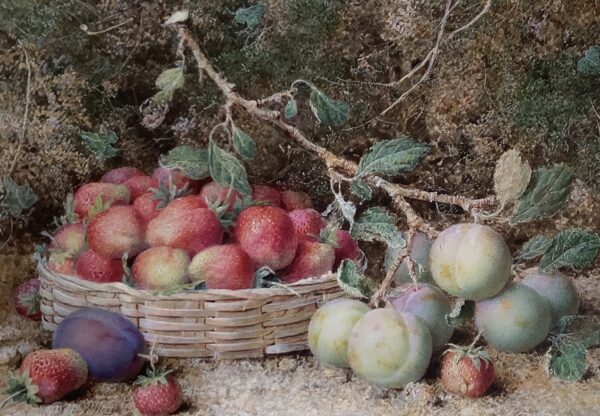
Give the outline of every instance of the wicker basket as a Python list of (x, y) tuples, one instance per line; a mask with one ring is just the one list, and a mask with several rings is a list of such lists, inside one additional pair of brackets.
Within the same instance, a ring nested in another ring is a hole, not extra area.
[(41, 282), (40, 295), (43, 327), (52, 331), (68, 315), (79, 308), (94, 307), (119, 312), (130, 320), (140, 329), (148, 344), (154, 344), (155, 350), (160, 356), (177, 357), (196, 357), (222, 359), (262, 358), (268, 356), (307, 349), (307, 327), (312, 315), (321, 303), (344, 295), (333, 274), (300, 282), (291, 286), (291, 290), (279, 288), (237, 290), (213, 290), (185, 291), (170, 295), (157, 295), (149, 291), (140, 291), (121, 283), (96, 284), (76, 277), (56, 274), (40, 263), (38, 267)]

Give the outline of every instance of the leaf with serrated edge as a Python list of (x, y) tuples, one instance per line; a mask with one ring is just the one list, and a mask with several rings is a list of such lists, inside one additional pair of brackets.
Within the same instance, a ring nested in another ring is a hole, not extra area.
[(117, 136), (115, 132), (111, 131), (104, 133), (95, 133), (83, 131), (79, 133), (82, 140), (89, 151), (95, 155), (96, 159), (104, 161), (117, 155), (117, 150), (112, 145), (117, 142)]
[(568, 229), (560, 232), (555, 237), (552, 245), (543, 256), (539, 267), (544, 271), (554, 270), (564, 266), (574, 269), (580, 269), (592, 263), (597, 256), (600, 249), (600, 235), (580, 229)]
[(160, 74), (156, 81), (156, 86), (160, 91), (153, 96), (152, 99), (156, 104), (164, 104), (171, 100), (176, 90), (182, 88), (184, 84), (184, 75), (182, 67), (177, 67), (175, 68), (171, 68), (164, 71)]
[(600, 45), (594, 45), (587, 50), (582, 58), (578, 62), (577, 67), (577, 71), (582, 74), (588, 76), (596, 76), (600, 75)]
[(503, 154), (497, 162), (494, 174), (494, 189), (501, 206), (503, 207), (510, 203), (523, 194), (526, 189), (531, 177), (531, 169), (527, 161), (522, 161), (520, 153), (515, 149), (511, 149)]
[(25, 211), (31, 208), (37, 202), (38, 198), (37, 196), (29, 186), (25, 185), (19, 186), (8, 176), (4, 176), (2, 181), (4, 190), (4, 194), (0, 202), (0, 210), (5, 210), (17, 218), (19, 216)]
[(232, 136), (233, 146), (237, 153), (245, 159), (254, 159), (256, 155), (257, 149), (256, 144), (253, 138), (240, 129), (234, 126), (233, 129)]
[(245, 8), (241, 8), (236, 11), (234, 19), (237, 23), (246, 25), (248, 29), (253, 29), (260, 25), (266, 8), (266, 4), (258, 4)]
[(375, 288), (374, 282), (370, 279), (364, 276), (359, 273), (354, 262), (345, 258), (341, 264), (337, 274), (337, 282), (341, 289), (345, 291), (348, 296), (360, 298), (368, 298), (373, 292)]
[(564, 207), (567, 202), (572, 189), (572, 185), (573, 175), (570, 168), (562, 165), (557, 165), (551, 168), (541, 168), (537, 173), (536, 181), (534, 185), (530, 185), (527, 191), (518, 200), (513, 216), (511, 220), (511, 224), (515, 224), (528, 221), (535, 218), (543, 218), (550, 217)]
[(178, 168), (188, 177), (195, 180), (199, 180), (207, 178), (209, 174), (208, 150), (189, 146), (178, 146), (169, 151), (167, 154), (160, 157), (160, 164), (162, 167), (173, 168)]
[(380, 207), (373, 207), (366, 210), (354, 223), (351, 232), (354, 239), (366, 241), (381, 241), (393, 247), (403, 247), (405, 242), (400, 231), (396, 226), (396, 217), (391, 213), (385, 209)]
[(524, 244), (519, 253), (518, 258), (524, 260), (529, 260), (533, 259), (542, 255), (549, 249), (553, 242), (553, 238), (542, 235), (538, 235), (533, 237)]
[(362, 201), (368, 201), (372, 199), (373, 193), (372, 188), (365, 182), (359, 179), (354, 179), (351, 184), (351, 189), (353, 193), (359, 197)]
[(557, 347), (553, 347), (550, 351), (551, 356), (548, 362), (548, 369), (550, 374), (562, 380), (571, 381), (578, 381), (584, 376), (587, 370), (587, 352), (585, 348), (582, 344), (574, 342), (561, 342)]
[(229, 153), (221, 149), (211, 140), (209, 143), (208, 154), (210, 172), (210, 176), (218, 183), (223, 186), (228, 187), (232, 186), (235, 189), (246, 195), (250, 195), (252, 190), (247, 178), (247, 174), (243, 164), (239, 160)]
[(397, 139), (381, 141), (374, 144), (364, 156), (360, 160), (357, 171), (356, 176), (359, 177), (372, 173), (378, 173), (386, 175), (392, 175), (413, 170), (425, 154), (431, 149), (427, 144), (417, 142), (407, 137), (402, 137)]
[(349, 117), (349, 108), (347, 104), (343, 102), (334, 100), (329, 97), (316, 87), (311, 86), (311, 91), (309, 104), (313, 113), (320, 123), (329, 126), (338, 127), (346, 123)]
[(295, 99), (291, 98), (286, 104), (284, 108), (283, 114), (286, 119), (290, 119), (296, 116), (298, 112), (297, 107), (297, 103)]

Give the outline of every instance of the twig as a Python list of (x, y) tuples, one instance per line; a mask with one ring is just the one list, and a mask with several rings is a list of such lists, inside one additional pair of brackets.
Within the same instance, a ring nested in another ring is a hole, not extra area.
[(87, 25), (84, 24), (80, 25), (80, 29), (84, 32), (89, 36), (93, 36), (105, 33), (115, 29), (131, 22), (135, 19), (132, 18), (128, 18), (122, 22), (102, 30), (98, 31), (90, 31)]
[(10, 168), (7, 174), (9, 177), (14, 170), (22, 148), (25, 136), (26, 129), (30, 102), (31, 78), (31, 66), (26, 48), (24, 46), (20, 40), (19, 44), (24, 52), (27, 69), (26, 99), (25, 105), (25, 109), (23, 118), (22, 127), (20, 134), (18, 146)]

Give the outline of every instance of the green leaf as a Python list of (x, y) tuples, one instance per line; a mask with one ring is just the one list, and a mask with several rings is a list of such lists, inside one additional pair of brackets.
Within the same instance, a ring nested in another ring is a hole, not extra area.
[(231, 154), (221, 149), (210, 139), (208, 151), (208, 155), (210, 171), (210, 176), (218, 183), (223, 186), (229, 187), (231, 186), (235, 189), (246, 195), (250, 195), (252, 190), (247, 178), (247, 174), (242, 163)]
[(529, 187), (525, 194), (519, 199), (511, 220), (511, 224), (515, 224), (525, 222), (537, 218), (543, 218), (552, 216), (566, 205), (567, 201), (572, 189), (572, 185), (573, 175), (571, 169), (562, 165), (557, 165), (551, 168), (542, 168), (538, 171), (536, 181), (534, 185)]
[(549, 249), (552, 244), (554, 239), (543, 235), (537, 235), (532, 238), (525, 243), (521, 249), (517, 258), (523, 260), (530, 260), (542, 255)]
[(531, 169), (527, 161), (522, 161), (520, 153), (516, 149), (511, 149), (503, 154), (497, 162), (494, 174), (494, 188), (499, 202), (502, 207), (520, 197), (526, 189), (531, 177)]
[(382, 141), (374, 144), (366, 154), (360, 159), (356, 176), (359, 177), (372, 173), (377, 173), (389, 175), (394, 175), (399, 173), (413, 170), (422, 158), (431, 149), (428, 145), (414, 141), (407, 137), (403, 137), (396, 139)]
[(445, 319), (447, 324), (454, 327), (458, 327), (463, 326), (473, 318), (475, 310), (475, 301), (469, 301), (459, 298), (454, 304), (453, 308), (449, 314), (445, 315)]
[(310, 106), (313, 113), (320, 123), (329, 126), (338, 127), (346, 123), (349, 117), (349, 108), (347, 104), (343, 102), (334, 100), (329, 97), (317, 88), (311, 85)]
[(251, 30), (255, 28), (261, 24), (264, 13), (266, 9), (266, 4), (258, 4), (245, 8), (241, 8), (236, 11), (234, 19), (237, 23), (241, 24), (245, 24), (247, 28)]
[(400, 231), (396, 226), (397, 218), (391, 213), (385, 209), (380, 207), (373, 207), (366, 210), (354, 223), (351, 232), (353, 238), (365, 241), (380, 241), (394, 247), (403, 247), (405, 242)]
[(25, 185), (19, 186), (8, 176), (4, 176), (2, 180), (3, 188), (3, 195), (0, 201), (0, 210), (8, 211), (10, 214), (16, 217), (20, 216), (23, 212), (29, 210), (37, 202), (38, 198), (37, 196), (29, 186)]
[(370, 297), (374, 292), (376, 288), (375, 282), (371, 279), (360, 274), (357, 269), (355, 264), (352, 260), (344, 259), (341, 264), (337, 276), (338, 285), (351, 297), (364, 298)]
[(372, 189), (365, 181), (358, 179), (354, 179), (351, 184), (351, 189), (354, 194), (364, 201), (368, 201), (372, 199), (373, 193)]
[(237, 153), (245, 159), (254, 159), (256, 155), (257, 149), (255, 141), (248, 135), (243, 131), (235, 126), (233, 126), (233, 131), (232, 136), (233, 146)]
[(600, 235), (580, 229), (570, 229), (564, 230), (557, 234), (551, 246), (544, 255), (540, 264), (540, 268), (544, 271), (554, 270), (564, 266), (576, 269), (582, 268), (592, 263), (597, 256), (600, 249)]
[(197, 180), (208, 178), (209, 174), (208, 150), (189, 146), (178, 146), (169, 151), (167, 154), (160, 157), (160, 165), (169, 168), (178, 168), (188, 177)]
[(584, 376), (587, 370), (587, 353), (586, 349), (582, 344), (574, 342), (562, 342), (557, 346), (553, 347), (550, 351), (551, 356), (548, 364), (548, 368), (550, 375), (566, 381), (578, 381)]
[(104, 161), (117, 155), (117, 150), (112, 145), (117, 142), (117, 134), (113, 131), (109, 131), (105, 133), (94, 133), (82, 131), (80, 132), (80, 136), (89, 151), (95, 155), (96, 159)]
[(184, 76), (183, 67), (177, 67), (175, 68), (171, 68), (164, 71), (160, 74), (155, 83), (159, 91), (152, 97), (152, 101), (157, 104), (162, 105), (168, 103), (172, 98), (176, 90), (182, 88), (184, 84)]
[(579, 61), (577, 65), (577, 71), (582, 74), (588, 76), (600, 76), (600, 45), (594, 45), (587, 50), (584, 55)]
[(286, 104), (284, 108), (283, 114), (285, 119), (290, 119), (294, 117), (298, 114), (297, 103), (295, 99), (291, 98)]

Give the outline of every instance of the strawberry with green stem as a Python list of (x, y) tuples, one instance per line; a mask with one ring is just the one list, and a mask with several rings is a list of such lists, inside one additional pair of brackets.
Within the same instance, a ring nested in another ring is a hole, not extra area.
[(39, 296), (40, 280), (37, 278), (33, 278), (22, 283), (16, 288), (13, 300), (16, 311), (22, 316), (34, 320), (38, 321), (41, 319), (40, 304), (40, 294)]
[(163, 180), (159, 181), (158, 188), (150, 188), (150, 191), (141, 195), (134, 200), (132, 205), (141, 216), (146, 224), (156, 217), (160, 212), (163, 209), (173, 201), (178, 198), (184, 197), (190, 193), (189, 187), (186, 185), (179, 187), (175, 186), (170, 180)]

